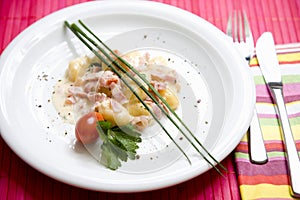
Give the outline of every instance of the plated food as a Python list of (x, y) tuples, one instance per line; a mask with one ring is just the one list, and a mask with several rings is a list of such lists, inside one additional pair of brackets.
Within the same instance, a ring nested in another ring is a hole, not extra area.
[[(73, 59), (69, 63), (65, 75), (57, 83), (54, 88), (52, 99), (54, 105), (61, 118), (68, 123), (76, 123), (75, 130), (75, 134), (78, 141), (84, 144), (95, 143), (99, 138), (99, 134), (101, 140), (106, 141), (107, 139), (103, 133), (101, 139), (101, 131), (105, 125), (110, 125), (112, 129), (118, 129), (116, 137), (128, 134), (136, 136), (130, 140), (128, 136), (124, 146), (128, 145), (135, 146), (129, 151), (133, 154), (129, 156), (133, 160), (136, 156), (137, 142), (141, 142), (139, 131), (142, 131), (154, 123), (150, 112), (154, 113), (155, 117), (160, 120), (163, 116), (163, 113), (155, 102), (142, 90), (140, 86), (127, 77), (123, 78), (123, 80), (96, 56), (85, 56), (87, 55)], [(121, 56), (122, 58), (142, 74), (147, 80), (159, 93), (173, 110), (177, 109), (179, 102), (177, 94), (180, 90), (180, 86), (176, 71), (169, 67), (171, 60), (162, 56), (152, 56), (148, 51), (134, 51)], [(109, 163), (113, 154), (111, 149), (105, 152), (102, 143), (102, 147), (98, 147), (102, 149), (100, 160), (102, 164), (111, 169), (116, 169), (122, 164), (119, 162)], [(140, 98), (137, 98), (123, 81), (128, 82)], [(142, 86), (155, 96), (155, 95), (145, 82)], [(130, 69), (124, 66), (128, 72), (136, 76)], [(149, 106), (150, 110), (147, 110), (143, 103)], [(123, 129), (130, 130), (130, 134), (125, 131), (120, 131)], [(165, 106), (161, 101), (159, 106)], [(123, 137), (117, 141), (124, 141)], [(166, 112), (169, 112), (167, 107), (165, 107)], [(109, 158), (104, 157), (109, 155)]]
[[(53, 102), (57, 110), (63, 119), (71, 123), (77, 120), (79, 116), (94, 111), (101, 113), (105, 120), (109, 121), (114, 125), (122, 126), (130, 123), (136, 126), (139, 130), (143, 130), (151, 124), (152, 120), (149, 112), (115, 73), (111, 70), (96, 57), (84, 56), (71, 60), (66, 71), (66, 76), (59, 80), (54, 90), (53, 98)], [(157, 89), (164, 99), (168, 102), (172, 109), (176, 110), (179, 104), (177, 94), (180, 89), (180, 85), (178, 81), (176, 71), (168, 66), (168, 59), (161, 56), (152, 57), (148, 52), (142, 52), (136, 51), (122, 56), (122, 57), (144, 75), (147, 80)], [(157, 106), (138, 85), (127, 77), (126, 79), (142, 99), (145, 103), (149, 105), (158, 118), (162, 118), (162, 114)], [(150, 90), (147, 85), (143, 86)]]
[[(176, 60), (175, 70), (180, 80), (180, 90), (177, 94), (179, 102), (176, 112), (188, 125), (217, 161), (221, 161), (235, 148), (249, 126), (255, 101), (255, 90), (252, 76), (239, 55), (223, 33), (208, 22), (190, 13), (175, 7), (149, 1), (131, 1), (124, 4), (113, 1), (91, 1), (66, 8), (51, 14), (33, 24), (14, 39), (3, 52), (0, 61), (0, 120), (1, 136), (14, 152), (26, 162), (39, 171), (60, 181), (91, 190), (115, 192), (135, 192), (152, 190), (170, 186), (191, 179), (213, 168), (192, 149), (190, 144), (178, 134), (178, 129), (172, 129), (171, 133), (193, 164), (188, 164), (187, 160), (165, 133), (155, 124), (143, 130), (142, 141), (136, 151), (140, 158), (125, 162), (116, 170), (110, 170), (98, 163), (97, 159), (91, 158), (90, 152), (100, 148), (92, 148), (87, 151), (82, 145), (77, 145), (74, 132), (75, 120), (72, 124), (62, 119), (53, 105), (52, 96), (53, 86), (64, 76), (69, 62), (74, 59), (90, 53), (63, 24), (65, 20), (72, 22), (77, 19), (81, 19), (113, 49), (117, 49), (123, 54), (132, 50), (149, 49), (163, 49), (164, 58), (174, 55), (172, 59)], [(167, 127), (171, 127), (163, 118), (159, 119)], [(74, 117), (80, 118), (79, 114)]]

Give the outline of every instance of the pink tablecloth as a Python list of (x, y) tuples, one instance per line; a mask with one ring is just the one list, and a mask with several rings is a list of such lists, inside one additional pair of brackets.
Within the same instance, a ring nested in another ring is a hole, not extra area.
[[(118, 194), (91, 191), (74, 187), (57, 181), (44, 175), (32, 168), (18, 157), (6, 144), (0, 136), (0, 199), (62, 199), (66, 200), (85, 199), (227, 199), (240, 199), (239, 184), (236, 175), (234, 159), (231, 153), (222, 163), (228, 168), (229, 172), (224, 178), (220, 177), (215, 171), (211, 170), (204, 174), (184, 183), (164, 189), (142, 193)], [(255, 41), (263, 31), (269, 31), (273, 32), (276, 44), (280, 44), (296, 42), (300, 42), (300, 5), (299, 0), (278, 0), (274, 1), (262, 0), (243, 0), (239, 1), (235, 0), (157, 0), (189, 11), (198, 15), (214, 24), (219, 28), (224, 31), (226, 27), (228, 14), (231, 10), (241, 8), (246, 11), (251, 25)], [(86, 0), (1, 0), (0, 5), (0, 54), (4, 49), (15, 36), (32, 23), (44, 16), (56, 10), (78, 3), (84, 2)]]

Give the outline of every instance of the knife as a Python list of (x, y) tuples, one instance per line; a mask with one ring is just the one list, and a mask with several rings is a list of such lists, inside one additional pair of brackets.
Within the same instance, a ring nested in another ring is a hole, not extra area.
[(284, 144), (287, 157), (290, 178), (291, 192), (292, 196), (296, 197), (300, 197), (300, 162), (298, 154), (292, 133), (286, 109), (283, 94), (283, 85), (282, 83), (280, 69), (276, 53), (275, 46), (272, 34), (270, 32), (266, 32), (257, 40), (256, 49), (256, 53), (260, 67), (262, 73), (270, 91), (273, 99), (276, 103), (277, 111), (279, 115), (280, 123), (282, 130)]

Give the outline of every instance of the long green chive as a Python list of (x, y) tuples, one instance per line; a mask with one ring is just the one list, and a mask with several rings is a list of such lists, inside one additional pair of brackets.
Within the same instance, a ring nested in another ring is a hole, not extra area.
[[(114, 59), (94, 41), (85, 34), (77, 25), (73, 24), (72, 23), (71, 27), (83, 36), (90, 42), (108, 58), (112, 63), (116, 66), (140, 87), (157, 105), (160, 109), (167, 117), (176, 127), (185, 137), (201, 156), (213, 167), (218, 171), (219, 171), (202, 153), (195, 145), (185, 133), (161, 105), (153, 95), (134, 77), (125, 69)], [(182, 124), (187, 128), (187, 127), (178, 116), (165, 100), (153, 86), (134, 68), (127, 62), (116, 54), (106, 45), (95, 35), (94, 35), (92, 31), (81, 22), (83, 21), (79, 21), (86, 30), (90, 33), (106, 48), (120, 61), (130, 68), (136, 74), (140, 77), (159, 98)], [(194, 138), (200, 145), (209, 155), (210, 157), (214, 159), (215, 162), (217, 162), (202, 145), (197, 139), (195, 136)], [(191, 130), (190, 132), (189, 130), (190, 134), (192, 134)]]
[[(175, 117), (184, 127), (201, 148), (206, 152), (213, 161), (217, 163), (225, 170), (226, 170), (226, 168), (216, 160), (195, 136), (192, 132), (176, 113), (169, 105), (166, 101), (160, 94), (149, 82), (143, 75), (128, 63), (128, 62), (118, 55), (112, 50), (98, 37), (80, 20), (79, 19), (79, 23), (95, 38), (113, 55), (120, 61), (124, 64), (138, 76), (143, 81), (147, 84), (147, 85), (164, 104), (168, 109)], [(188, 140), (202, 157), (207, 161), (205, 157), (195, 146), (185, 134), (182, 130), (170, 117), (168, 113), (166, 113), (165, 109), (162, 108), (157, 100), (151, 95), (153, 94), (147, 94), (148, 90), (142, 88), (146, 93), (160, 108), (164, 113), (172, 122), (179, 130)], [(138, 80), (131, 76), (131, 74), (121, 66), (118, 65), (119, 69), (131, 78), (132, 80), (135, 79), (134, 82), (138, 83)], [(90, 42), (94, 44), (102, 53), (104, 53), (102, 48), (97, 45), (94, 41), (87, 38)], [(109, 55), (105, 53), (105, 55), (111, 59)], [(116, 61), (112, 60), (110, 61), (114, 62)]]
[[(221, 174), (222, 174), (201, 152), (194, 144), (186, 135), (183, 131), (175, 122), (167, 112), (160, 104), (154, 96), (134, 77), (108, 54), (94, 41), (85, 34), (77, 25), (73, 24), (71, 25), (67, 22), (65, 22), (65, 25), (85, 44), (96, 56), (116, 73), (121, 79), (125, 84), (133, 93), (149, 112), (162, 128), (168, 136), (175, 144), (185, 156), (188, 160), (190, 163), (190, 161), (185, 153), (173, 139), (167, 131), (162, 125), (155, 115), (139, 96), (139, 95), (135, 93), (133, 88), (124, 80), (118, 70), (114, 66), (115, 66), (124, 73), (140, 87), (158, 106), (162, 111), (168, 118), (180, 131), (185, 137), (205, 160)], [(124, 64), (147, 84), (147, 85), (157, 96), (165, 105), (168, 109), (179, 121), (185, 128), (189, 132), (192, 137), (204, 150), (209, 156), (211, 158), (218, 164), (226, 171), (227, 171), (225, 167), (214, 158), (204, 147), (200, 142), (183, 122), (173, 109), (169, 105), (163, 97), (159, 93), (149, 82), (148, 80), (144, 78), (141, 74), (126, 61), (120, 57), (113, 51), (92, 32), (80, 19), (79, 23), (94, 37), (111, 53), (116, 57), (118, 61), (120, 61)], [(113, 66), (95, 50), (81, 37), (81, 35), (91, 43), (99, 50), (112, 62)]]
[(141, 98), (135, 91), (127, 81), (122, 77), (120, 72), (113, 66), (104, 58), (95, 50), (78, 34), (74, 28), (75, 27), (73, 23), (71, 26), (68, 22), (65, 22), (65, 24), (86, 46), (89, 49), (106, 65), (110, 67), (112, 70), (123, 82), (131, 91), (143, 105), (145, 108), (152, 116), (171, 140), (183, 154), (191, 165), (191, 162), (187, 155), (171, 136), (169, 133), (161, 123), (160, 121), (152, 111), (149, 107)]

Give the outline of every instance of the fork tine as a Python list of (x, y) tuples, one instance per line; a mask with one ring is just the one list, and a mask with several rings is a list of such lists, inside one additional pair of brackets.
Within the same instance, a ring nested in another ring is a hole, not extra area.
[(243, 24), (244, 22), (244, 26), (245, 34), (246, 38), (251, 37), (252, 39), (252, 33), (251, 32), (249, 23), (247, 17), (245, 10), (243, 13), (244, 20)]
[(231, 37), (232, 37), (232, 14), (230, 14), (228, 18), (228, 20), (226, 30), (226, 34)]
[(246, 13), (244, 10), (233, 10), (231, 14), (230, 13), (228, 19), (227, 23), (226, 34), (232, 38), (233, 42), (237, 43), (238, 42), (253, 42), (253, 39)]

